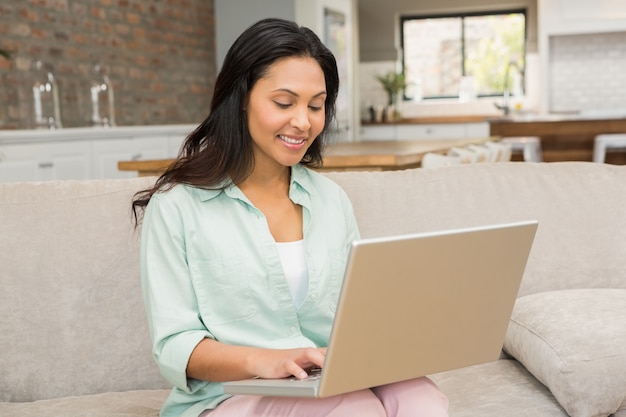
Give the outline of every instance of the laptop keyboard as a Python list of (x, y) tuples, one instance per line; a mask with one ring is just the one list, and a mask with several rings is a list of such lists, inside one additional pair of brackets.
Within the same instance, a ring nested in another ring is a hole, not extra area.
[(289, 380), (292, 381), (299, 381), (316, 380), (320, 378), (321, 376), (321, 369), (319, 368), (315, 368), (308, 371), (308, 376), (305, 378), (300, 380), (294, 376), (290, 377)]

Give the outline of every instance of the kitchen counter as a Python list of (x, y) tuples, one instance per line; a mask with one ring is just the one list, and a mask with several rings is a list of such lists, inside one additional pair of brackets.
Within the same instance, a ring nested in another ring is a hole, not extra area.
[(117, 169), (117, 161), (122, 159), (141, 160), (172, 158), (176, 156), (184, 139), (195, 127), (194, 125), (154, 125), (150, 126), (130, 126), (106, 128), (66, 128), (51, 130), (0, 130), (0, 182), (32, 181), (73, 179), (77, 180), (88, 179), (123, 178), (133, 174), (121, 172)]
[(626, 109), (615, 109), (613, 110), (602, 110), (571, 113), (514, 113), (507, 116), (493, 117), (489, 117), (485, 120), (491, 121), (514, 122), (524, 123), (525, 122), (549, 122), (572, 121), (601, 120), (605, 120), (626, 119)]
[[(549, 162), (572, 161), (592, 161), (594, 139), (596, 135), (606, 133), (626, 133), (626, 112), (606, 112), (590, 113), (583, 114), (514, 115), (505, 117), (489, 119), (490, 135), (503, 137), (510, 136), (539, 136), (542, 143), (544, 161)], [(606, 159), (607, 163), (626, 165), (626, 154), (622, 152), (609, 152)]]
[(18, 144), (72, 141), (89, 139), (100, 140), (100, 139), (133, 138), (147, 138), (166, 135), (176, 135), (185, 137), (197, 126), (193, 125), (151, 125), (149, 126), (124, 126), (107, 128), (95, 127), (64, 128), (58, 129), (6, 130), (0, 130), (0, 145), (7, 144)]
[[(427, 153), (446, 153), (451, 147), (464, 147), (471, 144), (480, 144), (497, 138), (486, 138), (431, 140), (396, 141), (370, 141), (350, 142), (330, 144), (325, 150), (322, 171), (359, 171), (363, 170), (378, 171), (399, 170), (419, 167), (423, 156)], [(164, 160), (134, 161), (118, 161), (118, 168), (122, 171), (130, 171), (137, 172), (140, 176), (159, 175), (172, 163), (174, 159)]]
[(390, 122), (378, 122), (362, 121), (363, 126), (391, 125), (398, 124), (402, 125), (411, 124), (446, 124), (469, 123), (478, 123), (483, 122), (495, 116), (481, 115), (455, 115), (453, 116), (433, 116), (423, 117), (403, 118), (399, 120)]

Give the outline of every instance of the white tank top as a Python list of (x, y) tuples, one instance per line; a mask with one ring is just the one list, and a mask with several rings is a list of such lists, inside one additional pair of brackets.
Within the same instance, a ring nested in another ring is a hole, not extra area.
[(305, 256), (304, 244), (304, 240), (289, 242), (276, 242), (285, 277), (295, 305), (298, 309), (305, 299), (308, 289), (309, 279)]

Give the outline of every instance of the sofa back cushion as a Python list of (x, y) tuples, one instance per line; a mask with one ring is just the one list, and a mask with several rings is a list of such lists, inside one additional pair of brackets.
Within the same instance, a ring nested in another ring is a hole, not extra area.
[(139, 232), (134, 230), (131, 220), (130, 204), (133, 193), (146, 187), (154, 179), (67, 181), (0, 184), (0, 353), (0, 401), (20, 402), (67, 396), (133, 389), (167, 387), (152, 359), (148, 330), (140, 289), (138, 252)]
[[(35, 183), (0, 184), (0, 365), (0, 401), (25, 401), (66, 396), (136, 389), (165, 388), (169, 386), (160, 376), (151, 356), (148, 330), (141, 296), (139, 274), (139, 230), (134, 229), (131, 221), (130, 204), (133, 194), (153, 183), (154, 177), (122, 180), (58, 181)], [(540, 164), (507, 163), (463, 165), (430, 170), (420, 169), (391, 172), (335, 172), (326, 174), (345, 189), (352, 200), (363, 237), (369, 237), (428, 231), (531, 219), (539, 219), (539, 226), (519, 295), (569, 288), (602, 287), (626, 288), (626, 176), (626, 166), (585, 163), (562, 163)]]
[(520, 295), (569, 288), (602, 287), (626, 288), (626, 166), (573, 162), (541, 164), (510, 162), (490, 164), (485, 163), (454, 166), (437, 169), (419, 169), (391, 172), (335, 172), (327, 174), (345, 189), (352, 200), (363, 237), (391, 235), (532, 219), (538, 219), (539, 225), (520, 290)]

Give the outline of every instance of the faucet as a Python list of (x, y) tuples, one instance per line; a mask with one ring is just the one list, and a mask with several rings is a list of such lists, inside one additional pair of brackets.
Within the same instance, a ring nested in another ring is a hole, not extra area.
[(503, 104), (501, 105), (494, 103), (494, 104), (498, 109), (502, 110), (505, 116), (509, 115), (511, 110), (510, 103), (511, 87), (509, 83), (510, 72), (511, 68), (515, 68), (519, 72), (521, 79), (521, 87), (523, 92), (525, 82), (524, 79), (525, 76), (524, 71), (517, 61), (511, 60), (508, 64), (505, 71), (504, 81)]

